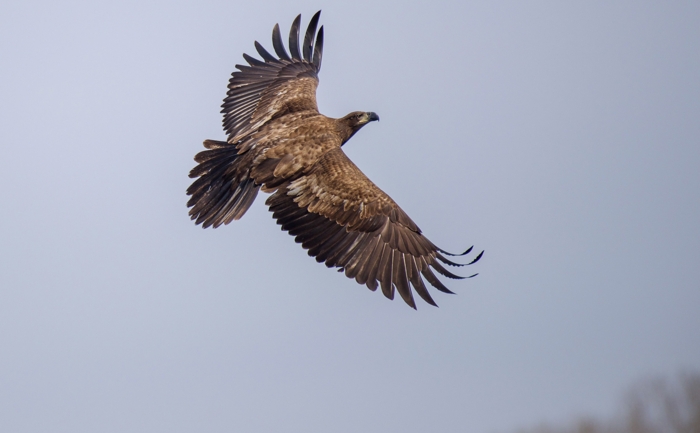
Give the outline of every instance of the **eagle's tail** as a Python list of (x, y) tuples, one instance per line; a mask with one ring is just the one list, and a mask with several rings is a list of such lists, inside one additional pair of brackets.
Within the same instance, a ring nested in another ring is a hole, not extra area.
[(204, 145), (208, 150), (202, 151), (195, 156), (195, 161), (199, 164), (190, 171), (189, 177), (194, 178), (198, 177), (186, 191), (191, 197), (187, 204), (190, 209), (189, 214), (196, 224), (201, 224), (205, 228), (211, 226), (215, 228), (219, 226), (241, 218), (252, 204), (256, 197), (260, 187), (250, 177), (248, 167), (241, 163), (242, 155), (239, 155), (236, 146), (226, 142), (211, 140), (205, 140)]

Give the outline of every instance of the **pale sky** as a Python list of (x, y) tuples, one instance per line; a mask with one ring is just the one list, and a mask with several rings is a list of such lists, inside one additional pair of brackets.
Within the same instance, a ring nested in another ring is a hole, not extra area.
[[(410, 1), (294, 2), (262, 1), (3, 2), (0, 6), (0, 168), (2, 215), (0, 235), (0, 432), (507, 432), (543, 421), (564, 421), (585, 413), (603, 416), (612, 413), (622, 391), (639, 378), (700, 367), (700, 2), (470, 2)], [(474, 244), (486, 256), (469, 270), (481, 274), (470, 280), (448, 282), (456, 296), (432, 291), (439, 309), (420, 302), (416, 312), (397, 299), (392, 301), (318, 264), (274, 223), (261, 194), (245, 218), (222, 228), (202, 230), (186, 214), (188, 174), (204, 139), (224, 139), (219, 110), (230, 74), (256, 39), (271, 49), (270, 33), (277, 22), (285, 35), (298, 12), (304, 25), (319, 8), (326, 35), (318, 98), (321, 113), (338, 118), (353, 110), (376, 111), (382, 118), (355, 135), (343, 149), (369, 177), (396, 200), (434, 243), (454, 252)]]

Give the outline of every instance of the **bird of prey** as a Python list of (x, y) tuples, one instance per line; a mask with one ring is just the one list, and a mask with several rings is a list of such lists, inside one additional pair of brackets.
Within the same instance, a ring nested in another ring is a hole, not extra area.
[[(445, 269), (441, 263), (453, 266), (465, 266), (451, 261), (444, 255), (456, 256), (439, 248), (426, 238), (419, 228), (391, 198), (364, 175), (342, 150), (342, 146), (365, 125), (380, 118), (375, 112), (354, 111), (341, 118), (331, 118), (319, 113), (315, 96), (323, 51), (323, 26), (316, 32), (320, 11), (311, 18), (300, 45), (301, 14), (292, 22), (287, 53), (281, 37), (279, 25), (275, 25), (272, 35), (275, 57), (256, 41), (255, 47), (262, 60), (243, 54), (248, 65), (236, 65), (222, 107), (224, 129), (228, 135), (227, 141), (204, 140), (205, 149), (193, 158), (198, 164), (188, 175), (196, 179), (187, 190), (191, 218), (204, 227), (216, 227), (241, 218), (252, 204), (260, 190), (273, 194), (265, 201), (278, 224), (319, 262), (336, 268), (374, 292), (379, 286), (386, 298), (393, 299), (396, 290), (409, 306), (416, 308), (411, 288), (429, 304), (436, 306), (422, 278), (442, 292), (451, 293), (432, 271), (450, 278), (462, 278)], [(478, 261), (483, 254), (482, 250), (468, 265)]]

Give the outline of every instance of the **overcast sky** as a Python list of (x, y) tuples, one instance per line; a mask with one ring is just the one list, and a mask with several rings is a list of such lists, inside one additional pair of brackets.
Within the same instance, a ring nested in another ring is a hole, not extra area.
[[(642, 377), (700, 367), (700, 2), (641, 2), (239, 1), (7, 1), (0, 3), (0, 203), (0, 429), (4, 432), (504, 432), (546, 420), (557, 422), (586, 413), (608, 415), (627, 385)], [(222, 139), (220, 107), (229, 75), (257, 40), (269, 48), (272, 27), (279, 21), (284, 34), (300, 11), (303, 25), (321, 7), (326, 39), (318, 96), (321, 113), (338, 118), (353, 110), (377, 111), (382, 120), (363, 129), (343, 148), (359, 167), (401, 205), (434, 243), (454, 252), (473, 244), (486, 255), (468, 270), (480, 273), (475, 279), (449, 282), (456, 296), (432, 291), (440, 309), (420, 302), (417, 312), (314, 262), (272, 219), (261, 194), (244, 219), (215, 230), (196, 227), (186, 213), (188, 173), (204, 139)]]

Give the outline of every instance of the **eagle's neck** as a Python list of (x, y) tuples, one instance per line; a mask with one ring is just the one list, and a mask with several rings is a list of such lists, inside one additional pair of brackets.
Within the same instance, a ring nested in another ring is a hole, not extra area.
[(347, 119), (343, 118), (339, 119), (336, 119), (336, 128), (340, 137), (342, 138), (341, 146), (345, 144), (355, 133), (361, 129), (365, 125), (350, 125)]

